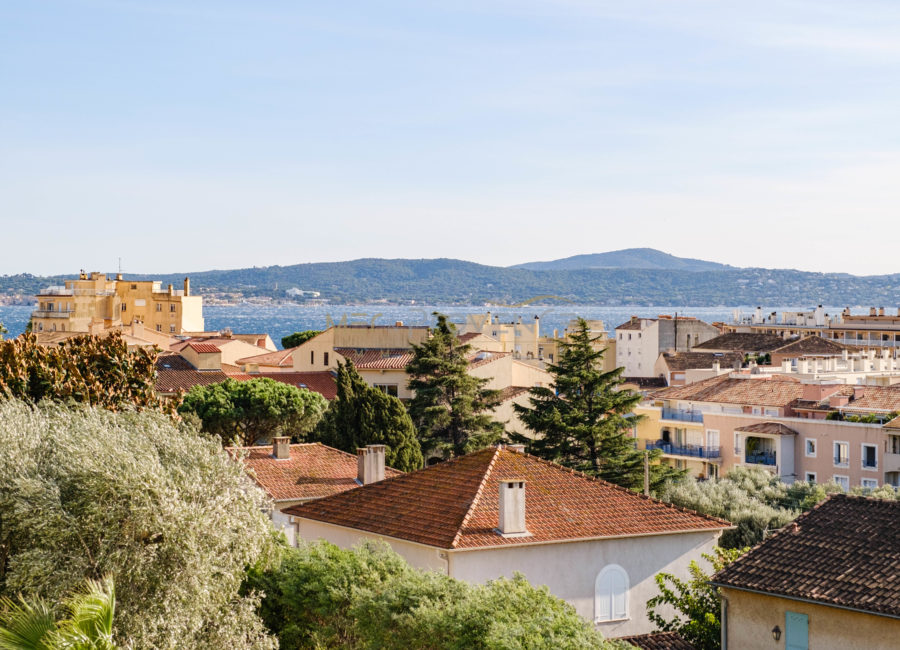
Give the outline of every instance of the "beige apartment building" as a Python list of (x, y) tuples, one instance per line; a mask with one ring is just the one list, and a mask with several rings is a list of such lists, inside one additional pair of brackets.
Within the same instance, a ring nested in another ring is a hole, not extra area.
[(185, 277), (183, 289), (177, 290), (171, 285), (164, 289), (159, 281), (125, 281), (119, 273), (114, 279), (98, 272), (81, 272), (78, 279), (66, 280), (64, 286), (52, 286), (40, 291), (36, 297), (37, 307), (32, 314), (32, 328), (35, 333), (56, 332), (73, 332), (98, 333), (108, 329), (140, 323), (146, 328), (160, 333), (178, 335), (205, 330), (202, 312), (202, 297), (190, 295), (190, 280)]

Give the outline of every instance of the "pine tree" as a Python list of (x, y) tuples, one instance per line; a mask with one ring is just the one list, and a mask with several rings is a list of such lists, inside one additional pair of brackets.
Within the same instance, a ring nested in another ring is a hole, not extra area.
[(313, 436), (325, 444), (352, 453), (369, 444), (383, 444), (387, 446), (386, 465), (405, 472), (417, 470), (423, 466), (422, 453), (412, 421), (403, 404), (399, 399), (367, 384), (350, 361), (345, 364), (339, 364), (337, 374), (337, 396), (328, 407)]
[[(633, 439), (627, 435), (640, 418), (631, 412), (642, 399), (638, 392), (621, 389), (623, 367), (603, 373), (601, 367), (604, 351), (595, 345), (596, 338), (591, 338), (587, 322), (579, 318), (577, 329), (569, 341), (562, 344), (557, 364), (548, 364), (547, 369), (554, 377), (553, 387), (535, 387), (531, 389), (530, 406), (513, 405), (522, 420), (539, 437), (533, 440), (516, 438), (526, 443), (530, 453), (631, 489), (640, 489), (643, 485), (644, 452), (634, 448)], [(651, 454), (651, 489), (658, 489), (667, 480), (684, 474), (656, 462), (662, 452), (655, 449)]]
[(499, 402), (499, 391), (483, 388), (488, 380), (471, 376), (468, 371), (471, 346), (459, 342), (455, 326), (442, 314), (435, 313), (437, 323), (428, 341), (413, 345), (414, 357), (405, 369), (410, 377), (409, 388), (416, 392), (408, 407), (424, 449), (437, 451), (445, 457), (462, 455), (497, 442), (503, 436), (503, 425), (493, 420), (489, 413)]

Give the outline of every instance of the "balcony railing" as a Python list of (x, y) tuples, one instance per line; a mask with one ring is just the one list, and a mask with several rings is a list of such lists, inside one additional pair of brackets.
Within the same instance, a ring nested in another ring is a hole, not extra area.
[(674, 455), (697, 458), (716, 459), (721, 458), (721, 448), (716, 446), (686, 445), (677, 445), (661, 440), (656, 441), (647, 441), (645, 448), (648, 450), (658, 449), (669, 455)]
[(703, 415), (701, 411), (674, 409), (663, 407), (661, 417), (665, 420), (673, 420), (687, 422), (703, 423)]
[(36, 310), (31, 314), (36, 318), (69, 318), (73, 311), (74, 310)]
[(760, 451), (756, 451), (754, 452), (748, 452), (745, 456), (745, 463), (765, 465), (772, 466), (776, 465), (776, 452)]

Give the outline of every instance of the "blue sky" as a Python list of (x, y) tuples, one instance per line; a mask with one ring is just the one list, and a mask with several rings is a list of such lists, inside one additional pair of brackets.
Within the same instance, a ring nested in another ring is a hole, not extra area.
[(895, 2), (630, 0), (626, 2), (507, 0), (332, 2), (153, 0), (31, 0), (0, 5), (0, 273), (72, 273), (81, 268), (113, 270), (120, 255), (126, 272), (171, 272), (377, 257), (451, 257), (498, 265), (640, 246), (733, 264), (866, 274), (900, 272), (896, 251), (900, 220), (900, 4)]

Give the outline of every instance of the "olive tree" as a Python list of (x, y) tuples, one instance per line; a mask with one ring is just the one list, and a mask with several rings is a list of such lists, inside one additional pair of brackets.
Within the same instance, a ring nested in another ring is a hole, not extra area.
[(0, 403), (0, 596), (61, 602), (87, 579), (113, 578), (116, 585), (116, 643), (141, 648), (271, 648), (275, 646), (255, 612), (258, 601), (256, 594), (239, 594), (246, 567), (262, 560), (271, 547), (272, 533), (265, 512), (269, 500), (245, 475), (241, 466), (230, 459), (217, 442), (156, 411), (112, 411), (44, 402), (36, 405), (15, 401)]

